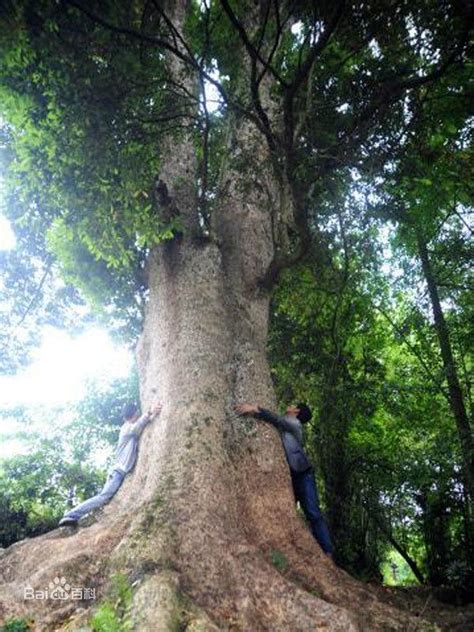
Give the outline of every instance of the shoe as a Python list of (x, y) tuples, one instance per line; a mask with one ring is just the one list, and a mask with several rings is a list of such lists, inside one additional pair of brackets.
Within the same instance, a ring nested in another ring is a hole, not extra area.
[(78, 523), (77, 520), (65, 517), (60, 520), (58, 524), (59, 527), (72, 527), (77, 526)]

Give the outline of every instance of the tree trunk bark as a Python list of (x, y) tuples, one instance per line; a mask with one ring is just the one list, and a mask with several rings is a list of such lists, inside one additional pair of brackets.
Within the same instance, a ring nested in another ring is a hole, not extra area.
[[(165, 404), (161, 416), (143, 431), (137, 466), (97, 522), (66, 538), (60, 530), (13, 546), (3, 555), (0, 597), (1, 615), (35, 616), (37, 630), (77, 629), (87, 623), (90, 612), (78, 609), (78, 603), (23, 599), (23, 587), (44, 588), (56, 577), (65, 577), (72, 586), (94, 587), (98, 599), (105, 599), (111, 575), (118, 572), (125, 574), (134, 592), (129, 615), (133, 630), (249, 630), (421, 630), (424, 625), (377, 599), (377, 590), (357, 583), (330, 562), (296, 514), (287, 467), (276, 431), (263, 423), (235, 417), (233, 403), (246, 398), (274, 407), (275, 403), (265, 351), (268, 313), (268, 296), (257, 291), (255, 282), (271, 259), (271, 230), (263, 199), (241, 188), (230, 169), (217, 226), (217, 241), (200, 242), (184, 236), (155, 249), (150, 261), (150, 296), (138, 356), (143, 408), (158, 400)], [(93, 605), (83, 600), (82, 608)]]
[(234, 402), (245, 398), (275, 405), (265, 353), (268, 298), (247, 288), (269, 259), (264, 254), (265, 213), (254, 206), (245, 210), (236, 192), (234, 198), (227, 198), (229, 222), (221, 226), (221, 235), (246, 234), (242, 248), (195, 243), (185, 238), (159, 247), (153, 254), (150, 270), (151, 286), (145, 326), (138, 353), (143, 407), (159, 399), (164, 405), (162, 415), (143, 432), (137, 466), (98, 522), (66, 538), (58, 531), (10, 547), (2, 559), (3, 581), (0, 585), (2, 615), (35, 615), (38, 630), (61, 629), (61, 620), (77, 630), (89, 614), (77, 611), (77, 603), (61, 603), (42, 600), (26, 601), (21, 597), (25, 585), (43, 589), (56, 577), (65, 577), (72, 586), (95, 587), (99, 599), (104, 597), (111, 574), (125, 573), (134, 590), (130, 614), (133, 630), (173, 630), (179, 625), (188, 630), (372, 630), (422, 629), (422, 625), (377, 600), (374, 592), (358, 584), (326, 559), (309, 532), (296, 516), (287, 468), (276, 431), (263, 423), (237, 418), (231, 409)]

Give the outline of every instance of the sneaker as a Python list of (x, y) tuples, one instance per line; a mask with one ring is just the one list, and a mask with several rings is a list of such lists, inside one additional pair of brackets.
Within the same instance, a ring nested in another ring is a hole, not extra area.
[(61, 527), (72, 527), (77, 526), (77, 520), (72, 519), (70, 518), (64, 517), (59, 521), (58, 526)]

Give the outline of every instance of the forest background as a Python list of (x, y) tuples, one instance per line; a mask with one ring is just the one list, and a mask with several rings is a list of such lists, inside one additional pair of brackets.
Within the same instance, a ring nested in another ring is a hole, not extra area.
[[(357, 119), (352, 103), (338, 82), (315, 76), (334, 105), (330, 112), (314, 102), (321, 130), (317, 150), (324, 155), (324, 168), (315, 166), (310, 149), (300, 160), (302, 170), (320, 169), (310, 198), (309, 225), (313, 238), (302, 257), (280, 275), (271, 299), (268, 356), (280, 406), (305, 399), (315, 411), (306, 432), (305, 445), (316, 467), (323, 504), (334, 541), (337, 564), (359, 579), (390, 584), (426, 584), (451, 587), (465, 600), (474, 591), (472, 489), (472, 380), (473, 302), (469, 264), (472, 259), (472, 69), (464, 41), (458, 40), (436, 81), (424, 83), (402, 100), (396, 124), (391, 116), (379, 120), (371, 142), (378, 151), (367, 155), (362, 144), (355, 159), (331, 163), (330, 148), (344, 142), (339, 132)], [(16, 246), (1, 252), (1, 362), (4, 375), (19, 374), (28, 364), (46, 325), (65, 329), (76, 335), (99, 322), (120, 345), (134, 349), (148, 296), (143, 270), (149, 250), (164, 241), (178, 239), (183, 228), (176, 217), (161, 217), (156, 177), (161, 167), (154, 139), (181, 126), (172, 95), (156, 91), (156, 102), (144, 102), (143, 82), (151, 80), (148, 62), (102, 31), (102, 49), (84, 65), (66, 59), (63, 64), (46, 53), (38, 63), (38, 46), (55, 34), (55, 21), (29, 7), (24, 34), (3, 53), (7, 71), (1, 79), (2, 210), (16, 233)], [(122, 403), (138, 397), (138, 378), (133, 368), (127, 376), (104, 384), (91, 382), (84, 399), (58, 407), (11, 406), (1, 412), (5, 420), (14, 419), (25, 428), (15, 435), (25, 447), (21, 454), (0, 459), (0, 547), (52, 530), (66, 508), (100, 489), (117, 435)], [(228, 105), (211, 81), (227, 81), (212, 65), (211, 52), (198, 99), (201, 115), (192, 129), (200, 162), (199, 199), (204, 233), (211, 212)], [(337, 37), (327, 44), (322, 69), (353, 80), (353, 98), (386, 61), (403, 74), (396, 46), (375, 37), (350, 51)], [(407, 15), (406, 37), (420, 64), (436, 62), (437, 47), (428, 30), (417, 26), (416, 11)], [(98, 209), (94, 225), (85, 213), (74, 226), (57, 210), (64, 206)], [(305, 11), (294, 23), (287, 47), (305, 40)], [(48, 431), (33, 435), (28, 429), (43, 418)], [(189, 37), (199, 40), (197, 24), (189, 22)], [(232, 61), (222, 56), (222, 64), (232, 71)]]

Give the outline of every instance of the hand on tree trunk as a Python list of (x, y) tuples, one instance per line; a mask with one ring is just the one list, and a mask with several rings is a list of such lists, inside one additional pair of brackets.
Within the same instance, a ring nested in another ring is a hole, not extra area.
[(240, 415), (247, 415), (256, 414), (259, 412), (260, 408), (257, 404), (243, 402), (243, 403), (236, 404), (234, 408), (237, 414)]
[(162, 404), (158, 403), (148, 409), (147, 413), (149, 420), (153, 420), (152, 419), (160, 414), (162, 409)]

